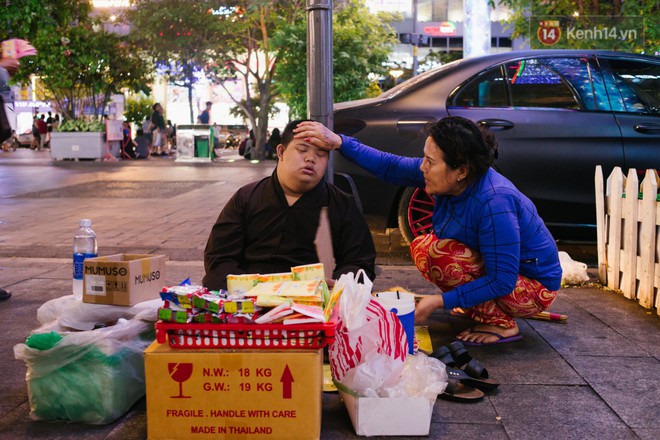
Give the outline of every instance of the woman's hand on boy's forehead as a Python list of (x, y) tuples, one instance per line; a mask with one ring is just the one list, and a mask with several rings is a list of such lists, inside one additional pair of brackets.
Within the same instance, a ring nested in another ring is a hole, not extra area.
[(305, 121), (298, 124), (298, 125), (294, 130), (294, 138), (304, 140), (305, 142), (325, 150), (332, 150), (340, 148), (342, 143), (342, 138), (330, 130), (319, 122)]

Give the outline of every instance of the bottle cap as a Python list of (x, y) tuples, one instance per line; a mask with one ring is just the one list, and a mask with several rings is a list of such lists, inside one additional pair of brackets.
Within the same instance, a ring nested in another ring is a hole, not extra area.
[(91, 219), (81, 219), (80, 222), (80, 227), (90, 227), (92, 223)]

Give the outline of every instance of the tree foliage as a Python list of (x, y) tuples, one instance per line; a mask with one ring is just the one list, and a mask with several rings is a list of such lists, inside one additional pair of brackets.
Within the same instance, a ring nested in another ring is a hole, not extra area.
[[(387, 14), (371, 14), (362, 0), (351, 0), (343, 2), (336, 2), (333, 14), (333, 84), (334, 101), (339, 102), (364, 98), (373, 95), (373, 82), (369, 74), (386, 74), (388, 70), (384, 66), (394, 43), (398, 41), (394, 32), (387, 23), (400, 19), (399, 15)], [(282, 55), (276, 77), (276, 89), (290, 108), (293, 117), (305, 117), (307, 112), (307, 25), (305, 20), (299, 20), (281, 28), (275, 33), (276, 44), (282, 48)]]
[(301, 0), (254, 0), (249, 2), (233, 1), (226, 1), (227, 7), (233, 7), (238, 13), (221, 17), (222, 34), (212, 51), (211, 61), (204, 66), (208, 78), (213, 78), (215, 82), (223, 86), (226, 81), (239, 79), (242, 83), (244, 96), (233, 96), (227, 88), (225, 89), (240, 110), (249, 121), (255, 135), (255, 153), (257, 158), (262, 159), (265, 155), (266, 132), (268, 128), (268, 121), (278, 94), (274, 82), (283, 48), (273, 37), (278, 30), (292, 25), (296, 21), (305, 20), (305, 2)]
[(140, 126), (146, 118), (151, 116), (153, 112), (152, 107), (154, 104), (153, 98), (143, 93), (138, 93), (128, 97), (125, 103), (124, 112), (125, 119), (129, 122), (137, 124)]
[(78, 119), (86, 116), (92, 119), (99, 119), (105, 108), (111, 95), (125, 88), (136, 90), (144, 89), (149, 76), (143, 61), (137, 58), (125, 39), (115, 34), (104, 31), (98, 18), (91, 16), (91, 2), (84, 0), (63, 0), (41, 1), (26, 0), (22, 1), (10, 1), (2, 15), (8, 24), (3, 38), (20, 38), (28, 40), (37, 50), (37, 55), (21, 59), (21, 67), (15, 78), (15, 82), (28, 82), (31, 75), (38, 76), (38, 84), (43, 85), (43, 99), (54, 100), (56, 109), (67, 119)]
[(215, 46), (220, 37), (220, 29), (218, 17), (213, 13), (221, 3), (215, 0), (131, 0), (133, 7), (125, 11), (121, 17), (131, 25), (130, 38), (141, 50), (144, 55), (151, 60), (159, 74), (163, 75), (168, 82), (187, 89), (190, 112), (190, 123), (194, 121), (195, 115), (193, 104), (193, 88), (202, 74), (202, 66), (208, 62), (211, 48)]
[(5, 0), (0, 11), (0, 40), (5, 40), (11, 38), (31, 39), (44, 29), (52, 29), (64, 24), (73, 23), (82, 20), (86, 20), (91, 10), (91, 3), (77, 0), (51, 0), (47, 1), (37, 0)]
[[(256, 137), (256, 156), (263, 159), (269, 115), (276, 95), (273, 85), (273, 79), (281, 49), (273, 45), (271, 37), (275, 29), (298, 18), (304, 17), (304, 0), (254, 0), (249, 2), (228, 0), (223, 2), (204, 0), (192, 2), (188, 0), (133, 0), (137, 7), (127, 12), (126, 17), (131, 24), (133, 38), (154, 61), (170, 82), (188, 88), (192, 123), (193, 119), (192, 98), (193, 86), (202, 73), (208, 80), (225, 88), (238, 109), (248, 119)], [(225, 82), (241, 80), (243, 88), (242, 96), (233, 96)]]
[[(560, 0), (490, 0), (496, 4), (505, 5), (511, 9), (512, 15), (507, 22), (512, 26), (513, 32), (512, 37), (522, 37), (532, 41), (536, 40), (538, 23), (530, 23), (530, 17), (566, 17), (566, 21), (576, 24), (581, 29), (592, 29), (592, 28), (624, 31), (623, 35), (610, 35), (618, 38), (605, 38), (596, 40), (578, 39), (562, 39), (562, 48), (585, 48), (622, 50), (634, 52), (643, 52), (652, 54), (660, 52), (660, 0), (646, 0), (642, 2), (635, 2), (619, 0), (608, 1)], [(638, 38), (625, 38), (625, 32), (629, 25), (620, 23), (633, 23), (638, 33)]]

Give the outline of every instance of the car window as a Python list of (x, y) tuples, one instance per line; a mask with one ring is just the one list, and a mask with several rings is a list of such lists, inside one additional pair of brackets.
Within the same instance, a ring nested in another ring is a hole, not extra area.
[(625, 59), (608, 59), (608, 63), (612, 72), (617, 93), (614, 94), (613, 100), (618, 103), (614, 106), (616, 111), (623, 111), (631, 113), (637, 113), (656, 114), (660, 113), (660, 63), (655, 63)]
[(554, 66), (544, 64), (543, 60), (533, 59), (528, 59), (505, 64), (505, 70), (510, 87), (512, 103), (514, 107), (532, 107), (549, 108), (580, 109), (582, 106), (572, 86), (560, 73)]
[(600, 110), (610, 110), (604, 82), (594, 62), (584, 58), (565, 58), (537, 58), (521, 60), (490, 68), (457, 90), (450, 99), (450, 105), (461, 107), (521, 107)]
[(506, 86), (501, 67), (497, 66), (480, 75), (459, 90), (456, 94), (453, 100), (453, 105), (463, 107), (505, 107), (511, 105), (507, 102), (506, 93)]
[(602, 75), (594, 59), (583, 57), (558, 57), (556, 58), (547, 58), (539, 59), (540, 64), (541, 63), (566, 80), (570, 85), (573, 92), (577, 94), (584, 110), (594, 110), (609, 111), (611, 110)]

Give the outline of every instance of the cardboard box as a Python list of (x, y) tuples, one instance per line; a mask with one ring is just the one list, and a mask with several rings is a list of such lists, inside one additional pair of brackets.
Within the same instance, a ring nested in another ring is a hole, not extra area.
[(429, 434), (432, 414), (435, 401), (431, 402), (423, 397), (379, 398), (359, 397), (355, 394), (338, 389), (348, 411), (357, 435), (366, 436), (425, 436)]
[(92, 258), (84, 260), (83, 285), (83, 303), (129, 306), (145, 301), (159, 298), (160, 290), (165, 286), (165, 263), (166, 259), (165, 255), (131, 254), (117, 254), (108, 256)]
[(147, 399), (147, 439), (252, 439), (256, 438), (279, 439), (320, 439), (322, 399), (322, 350), (215, 350), (207, 349), (179, 350), (154, 342), (145, 352), (145, 364)]

